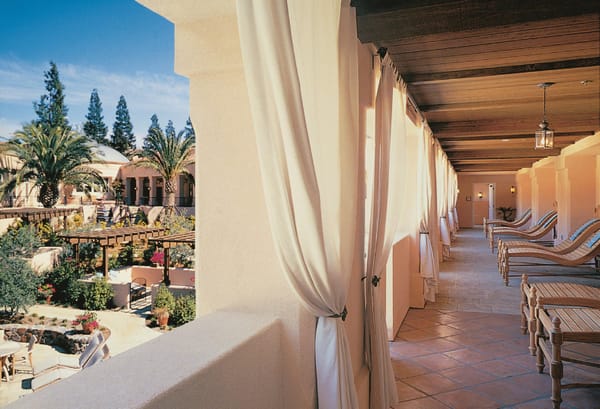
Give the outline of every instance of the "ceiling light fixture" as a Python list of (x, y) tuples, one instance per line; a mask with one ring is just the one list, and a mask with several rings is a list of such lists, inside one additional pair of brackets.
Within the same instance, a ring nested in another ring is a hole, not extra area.
[(549, 124), (546, 119), (546, 89), (555, 84), (551, 82), (538, 83), (538, 87), (543, 88), (543, 119), (539, 125), (540, 129), (535, 132), (535, 149), (553, 149), (554, 143), (554, 131), (549, 128)]

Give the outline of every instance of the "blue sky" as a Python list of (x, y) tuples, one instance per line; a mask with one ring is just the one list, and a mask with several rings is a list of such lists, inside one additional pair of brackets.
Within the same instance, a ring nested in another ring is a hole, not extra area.
[(44, 92), (44, 71), (48, 71), (50, 60), (57, 64), (61, 81), (65, 85), (66, 103), (69, 109), (68, 117), (72, 125), (81, 126), (85, 120), (92, 88), (97, 88), (102, 103), (104, 119), (111, 133), (119, 95), (125, 95), (138, 143), (140, 145), (150, 123), (152, 113), (158, 114), (160, 124), (164, 127), (169, 119), (173, 120), (176, 129), (181, 131), (189, 114), (188, 79), (174, 73), (174, 31), (171, 23), (132, 0), (0, 0), (0, 136), (8, 137), (23, 124), (35, 119), (33, 104)]

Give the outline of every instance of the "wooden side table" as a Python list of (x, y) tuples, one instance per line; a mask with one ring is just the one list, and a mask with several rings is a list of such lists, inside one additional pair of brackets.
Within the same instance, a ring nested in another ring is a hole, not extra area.
[[(0, 371), (4, 373), (6, 377), (8, 383), (10, 380), (10, 375), (8, 370), (7, 361), (8, 357), (19, 351), (23, 347), (20, 343), (13, 341), (6, 341), (4, 342), (0, 342)], [(1, 377), (2, 373), (0, 373), (0, 381)]]
[(600, 363), (562, 356), (562, 346), (564, 342), (600, 343), (600, 310), (592, 308), (552, 308), (544, 309), (543, 301), (538, 299), (536, 310), (537, 326), (536, 336), (537, 352), (537, 362), (538, 372), (542, 373), (545, 365), (544, 358), (550, 363), (550, 375), (552, 379), (552, 400), (554, 409), (559, 409), (562, 401), (561, 396), (561, 389), (565, 388), (586, 387), (600, 387), (600, 383), (588, 383), (562, 384), (563, 372), (563, 362), (567, 362), (600, 368)]
[(539, 298), (544, 305), (588, 307), (600, 309), (600, 288), (593, 287), (585, 285), (565, 282), (551, 282), (529, 283), (527, 274), (523, 274), (521, 284), (521, 303), (520, 307), (521, 315), (521, 329), (524, 335), (529, 331), (530, 337), (529, 348), (531, 355), (536, 355), (536, 344), (535, 335), (537, 327), (535, 313), (536, 304)]

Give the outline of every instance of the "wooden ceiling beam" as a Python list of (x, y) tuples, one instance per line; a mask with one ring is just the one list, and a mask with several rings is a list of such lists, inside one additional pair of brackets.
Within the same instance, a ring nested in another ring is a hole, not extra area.
[(499, 67), (472, 69), (444, 72), (428, 73), (421, 74), (415, 73), (402, 74), (402, 78), (410, 85), (419, 85), (439, 82), (456, 79), (472, 78), (525, 73), (587, 67), (591, 67), (600, 65), (600, 57), (574, 59), (563, 61), (546, 62), (542, 63), (525, 64)]
[(510, 149), (486, 151), (470, 151), (466, 152), (446, 151), (449, 160), (458, 162), (475, 161), (503, 160), (508, 159), (514, 160), (523, 159), (533, 159), (538, 160), (548, 156), (560, 155), (560, 149), (556, 147), (550, 150), (535, 150), (532, 143), (531, 149)]
[[(419, 107), (420, 111), (424, 113), (455, 112), (481, 110), (495, 110), (513, 107), (517, 104), (534, 104), (539, 105), (539, 96), (529, 98), (525, 97), (520, 99), (484, 101), (457, 103), (450, 103), (430, 105), (423, 105)], [(554, 97), (551, 103), (558, 105), (564, 102), (580, 104), (588, 104), (596, 102), (599, 96), (595, 95), (580, 95), (575, 97), (567, 96)]]
[[(434, 136), (440, 139), (450, 137), (470, 136), (503, 135), (526, 134), (536, 131), (536, 120), (510, 119), (505, 120), (481, 121), (430, 122), (429, 124)], [(594, 129), (600, 129), (600, 117), (598, 114), (592, 117), (574, 117), (566, 121), (561, 121), (550, 119), (550, 124), (553, 129), (565, 132), (581, 132), (590, 130), (590, 124), (594, 124)]]
[(467, 0), (445, 1), (435, 5), (428, 1), (419, 6), (419, 2), (409, 3), (407, 8), (402, 8), (402, 2), (391, 11), (377, 12), (369, 15), (369, 5), (372, 1), (355, 1), (362, 15), (357, 16), (358, 30), (358, 37), (363, 43), (376, 42), (397, 41), (402, 38), (421, 36), (425, 35), (478, 29), (543, 20), (568, 16), (573, 16), (597, 12), (597, 2), (588, 0), (571, 0), (567, 2), (560, 0), (546, 0), (542, 2), (535, 0), (508, 1), (504, 0), (490, 0), (483, 2), (476, 0)]
[(475, 166), (465, 166), (453, 167), (457, 173), (468, 173), (491, 172), (516, 172), (523, 168), (528, 168), (532, 166), (532, 164), (527, 164), (524, 166), (517, 166), (495, 167), (481, 167), (477, 165)]
[[(469, 141), (476, 142), (489, 143), (489, 141), (501, 141), (504, 139), (509, 139), (509, 141), (520, 140), (527, 140), (532, 138), (533, 134), (531, 133), (495, 135), (471, 136), (439, 137), (438, 140), (443, 144), (471, 142)], [(576, 140), (595, 134), (594, 130), (586, 130), (588, 131), (570, 132), (555, 132), (555, 140), (559, 140), (563, 138), (566, 138)]]

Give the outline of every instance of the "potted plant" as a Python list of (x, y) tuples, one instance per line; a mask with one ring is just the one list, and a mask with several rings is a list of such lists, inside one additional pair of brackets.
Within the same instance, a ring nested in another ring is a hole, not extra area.
[(51, 299), (56, 290), (51, 283), (46, 283), (41, 285), (38, 288), (38, 293), (45, 299), (47, 304), (50, 304)]
[(84, 333), (89, 334), (95, 329), (99, 327), (99, 324), (97, 320), (97, 314), (92, 311), (86, 311), (85, 313), (78, 315), (72, 323), (73, 325), (77, 325), (81, 324)]
[(161, 284), (158, 289), (156, 297), (154, 301), (153, 310), (153, 314), (157, 321), (161, 329), (163, 329), (167, 326), (170, 314), (174, 307), (175, 303), (174, 297), (165, 284)]

